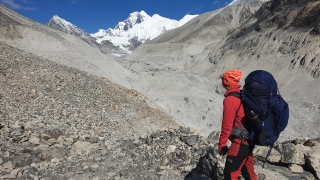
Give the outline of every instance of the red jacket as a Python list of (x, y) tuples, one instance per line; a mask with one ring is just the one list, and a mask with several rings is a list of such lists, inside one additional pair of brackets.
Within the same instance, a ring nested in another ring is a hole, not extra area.
[(240, 105), (241, 101), (238, 97), (230, 96), (228, 96), (229, 93), (234, 92), (240, 92), (240, 85), (230, 88), (224, 95), (225, 97), (223, 103), (223, 116), (221, 130), (219, 141), (218, 146), (219, 144), (219, 149), (222, 149), (225, 145), (226, 147), (228, 139), (232, 141), (233, 139), (230, 138), (230, 134), (233, 126), (239, 126), (238, 124), (234, 122), (235, 118), (244, 125), (243, 120), (244, 122), (244, 115), (245, 117), (244, 109), (242, 105), (241, 105), (236, 118), (236, 112)]

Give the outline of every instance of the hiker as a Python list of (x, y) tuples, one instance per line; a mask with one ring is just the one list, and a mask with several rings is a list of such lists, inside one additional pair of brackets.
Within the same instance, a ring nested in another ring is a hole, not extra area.
[[(236, 69), (231, 69), (223, 74), (222, 79), (222, 85), (226, 90), (225, 97), (223, 103), (223, 116), (220, 136), (218, 146), (218, 150), (220, 155), (227, 155), (224, 171), (224, 180), (234, 180), (239, 178), (240, 174), (247, 180), (255, 180), (257, 179), (256, 175), (254, 171), (254, 161), (252, 152), (254, 148), (255, 144), (245, 138), (241, 138), (233, 134), (233, 128), (237, 128), (242, 127), (246, 132), (250, 132), (248, 122), (246, 124), (245, 114), (243, 106), (240, 99), (234, 96), (231, 96), (230, 93), (240, 93), (240, 87), (239, 82), (242, 76), (241, 70)], [(231, 144), (230, 148), (227, 147), (227, 141), (230, 140)]]

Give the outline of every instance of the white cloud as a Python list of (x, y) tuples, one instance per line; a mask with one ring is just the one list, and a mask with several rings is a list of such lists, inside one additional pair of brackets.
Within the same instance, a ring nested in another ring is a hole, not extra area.
[(25, 7), (27, 8), (23, 8), (23, 10), (29, 11), (40, 10), (38, 8), (34, 7)]
[[(24, 7), (18, 3), (15, 2), (15, 0), (0, 0), (0, 2), (1, 2), (6, 5), (10, 8), (16, 10), (22, 10), (20, 9), (28, 11), (39, 10), (38, 8), (34, 7)], [(30, 1), (26, 0), (21, 0), (22, 3), (30, 3)]]
[(217, 0), (213, 2), (213, 6), (214, 5), (218, 3), (220, 2)]
[(1, 0), (2, 3), (7, 5), (8, 6), (13, 9), (22, 9), (21, 5), (17, 4), (14, 0)]

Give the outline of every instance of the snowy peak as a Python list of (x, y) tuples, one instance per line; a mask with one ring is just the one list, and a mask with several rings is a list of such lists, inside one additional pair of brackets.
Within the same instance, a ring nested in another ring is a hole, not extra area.
[(198, 15), (190, 15), (188, 14), (186, 15), (181, 19), (179, 20), (177, 24), (179, 27), (183, 25)]
[(81, 29), (69, 22), (63, 19), (56, 15), (55, 14), (47, 24), (47, 26), (69, 34), (74, 35), (80, 38), (86, 42), (93, 46), (99, 46), (99, 44), (95, 42), (95, 39), (88, 34), (88, 33)]
[(85, 32), (76, 26), (69, 22), (63, 19), (56, 15), (55, 14), (47, 24), (49, 27), (53, 27), (57, 29), (62, 30), (64, 32), (75, 35), (80, 35), (84, 33), (86, 33)]
[(131, 28), (136, 24), (138, 24), (142, 22), (147, 18), (151, 18), (150, 17), (146, 12), (142, 11), (140, 12), (136, 12), (130, 13), (129, 17), (124, 21), (123, 22), (119, 22), (117, 26), (116, 25), (115, 29), (123, 30), (125, 31)]
[(108, 30), (101, 29), (96, 33), (90, 35), (95, 38), (98, 43), (100, 43), (106, 40), (111, 42), (125, 51), (130, 54), (136, 47), (145, 42), (153, 39), (168, 30), (170, 30), (181, 26), (190, 20), (199, 15), (186, 15), (179, 21), (163, 17), (157, 14), (150, 16), (144, 11), (136, 12), (130, 13), (129, 17), (125, 20), (117, 24), (114, 29), (109, 28)]

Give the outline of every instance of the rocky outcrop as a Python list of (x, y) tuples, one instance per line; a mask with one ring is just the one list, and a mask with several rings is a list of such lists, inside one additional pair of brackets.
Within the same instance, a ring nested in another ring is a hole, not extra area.
[[(320, 144), (318, 143), (315, 144), (317, 145), (311, 144), (314, 146), (310, 149), (307, 149), (306, 154), (305, 152), (306, 158), (306, 164), (307, 168), (309, 168), (315, 175), (319, 180), (320, 178), (320, 155)], [(319, 138), (318, 141), (316, 142), (319, 142)]]
[(101, 44), (100, 51), (105, 54), (115, 53), (119, 53), (120, 52), (119, 48), (113, 45), (110, 41), (106, 40), (104, 41), (102, 41)]
[[(261, 146), (256, 146), (253, 152), (255, 159), (255, 171), (259, 179), (319, 179), (318, 175), (319, 171), (319, 157), (315, 155), (318, 150), (319, 142), (317, 139), (311, 140), (303, 140), (305, 139), (300, 137), (294, 140), (283, 142), (278, 142), (271, 151), (271, 152), (267, 159), (266, 156), (269, 150), (269, 147)], [(216, 148), (208, 148), (205, 155), (202, 155), (194, 169), (189, 172), (186, 177), (186, 180), (192, 180), (192, 178), (200, 177), (204, 178), (205, 177), (212, 179), (223, 179), (223, 169), (225, 161), (225, 158), (219, 155)], [(310, 153), (312, 153), (313, 160), (310, 157)], [(312, 145), (310, 148), (310, 143)]]
[(315, 1), (307, 4), (296, 16), (289, 26), (290, 27), (314, 27), (320, 25), (320, 2), (316, 1)]
[(300, 69), (308, 71), (313, 78), (319, 78), (318, 61), (319, 57), (318, 46), (319, 36), (318, 38), (319, 31), (318, 29), (320, 21), (319, 14), (320, 2), (311, 0), (295, 1), (288, 0), (282, 1), (273, 0), (265, 3), (261, 7), (254, 16), (253, 16), (246, 22), (242, 24), (237, 28), (229, 32), (229, 35), (224, 46), (222, 46), (222, 51), (218, 53), (212, 53), (209, 59), (214, 59), (217, 61), (228, 57), (226, 55), (232, 52), (240, 52), (238, 59), (241, 61), (259, 61), (262, 57), (271, 56), (274, 54), (279, 53), (278, 58), (287, 58), (288, 56), (292, 56), (292, 61), (287, 64), (282, 64), (282, 66), (287, 66), (291, 69)]

